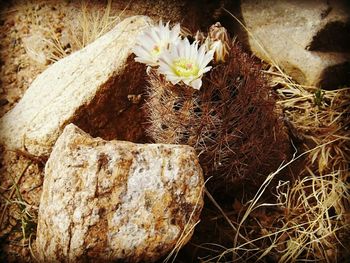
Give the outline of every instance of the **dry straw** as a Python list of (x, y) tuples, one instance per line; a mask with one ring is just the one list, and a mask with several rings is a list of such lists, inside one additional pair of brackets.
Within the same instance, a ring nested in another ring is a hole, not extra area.
[(106, 6), (97, 11), (92, 7), (92, 3), (88, 1), (80, 1), (80, 7), (77, 11), (77, 21), (72, 21), (69, 25), (68, 31), (64, 33), (68, 35), (69, 43), (62, 43), (62, 30), (57, 30), (57, 28), (51, 24), (46, 22), (44, 27), (38, 16), (36, 7), (38, 3), (25, 2), (17, 5), (17, 9), (22, 10), (26, 15), (31, 23), (36, 35), (46, 44), (45, 50), (25, 50), (29, 53), (30, 52), (34, 56), (39, 57), (41, 52), (45, 51), (46, 58), (51, 64), (65, 57), (71, 53), (80, 50), (100, 37), (112, 29), (121, 19), (126, 9), (128, 8), (132, 1), (126, 2), (125, 8), (116, 14), (112, 13), (112, 0), (108, 0)]
[(121, 17), (132, 1), (127, 2), (125, 8), (120, 12), (116, 15), (112, 14), (112, 0), (108, 0), (106, 6), (103, 10), (95, 12), (90, 10), (89, 2), (83, 1), (81, 3), (81, 11), (78, 18), (79, 24), (78, 30), (73, 24), (71, 31), (73, 37), (74, 43), (73, 50), (78, 50), (82, 48), (91, 43), (106, 33), (110, 30), (119, 22)]

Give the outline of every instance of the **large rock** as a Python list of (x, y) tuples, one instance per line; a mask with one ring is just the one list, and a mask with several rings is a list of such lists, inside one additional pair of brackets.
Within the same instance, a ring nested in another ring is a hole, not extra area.
[(348, 31), (350, 27), (350, 12), (346, 5), (346, 1), (325, 1), (321, 0), (303, 1), (294, 0), (290, 1), (277, 1), (269, 0), (265, 1), (249, 0), (241, 1), (241, 14), (247, 28), (251, 34), (248, 34), (246, 39), (252, 51), (259, 57), (269, 62), (276, 62), (285, 72), (291, 76), (301, 84), (319, 86), (323, 88), (335, 88), (339, 85), (350, 83), (350, 54), (338, 51), (346, 51), (345, 47), (350, 47), (350, 34)]
[[(66, 125), (71, 122), (75, 123), (84, 130), (95, 136), (101, 136), (108, 139), (117, 138), (128, 140), (136, 140), (143, 136), (140, 106), (129, 101), (127, 96), (141, 93), (145, 83), (144, 74), (145, 70), (142, 65), (133, 61), (131, 50), (139, 33), (149, 27), (151, 23), (149, 18), (142, 16), (136, 16), (125, 19), (112, 30), (85, 48), (61, 60), (54, 64), (37, 77), (18, 104), (0, 120), (0, 142), (4, 144), (10, 149), (26, 150), (31, 154), (39, 156), (48, 156), (56, 140)], [(127, 129), (119, 123), (129, 123)]]
[(183, 245), (191, 237), (194, 225), (198, 220), (203, 204), (203, 176), (194, 149), (188, 146), (157, 144), (138, 144), (120, 141), (108, 141), (98, 138), (94, 139), (71, 123), (65, 129), (55, 145), (45, 168), (45, 177), (42, 196), (40, 204), (36, 245), (42, 262), (106, 262), (118, 260), (122, 262), (154, 261), (174, 248), (178, 241), (183, 237)]

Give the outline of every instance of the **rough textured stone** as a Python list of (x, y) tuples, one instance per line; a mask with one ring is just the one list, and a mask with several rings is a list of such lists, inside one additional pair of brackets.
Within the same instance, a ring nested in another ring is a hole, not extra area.
[[(141, 123), (138, 117), (142, 114), (139, 105), (135, 105), (127, 99), (128, 94), (140, 94), (144, 86), (144, 67), (140, 64), (134, 62), (131, 53), (131, 49), (135, 42), (137, 35), (148, 27), (151, 22), (149, 18), (142, 16), (136, 16), (125, 19), (112, 30), (85, 48), (61, 60), (54, 64), (37, 77), (18, 104), (0, 120), (0, 142), (4, 144), (10, 149), (17, 149), (26, 150), (31, 154), (39, 156), (48, 155), (57, 138), (68, 123), (77, 123), (81, 128), (95, 136), (96, 135), (109, 139), (114, 138), (129, 140), (142, 136)], [(128, 131), (120, 125), (116, 125), (122, 121), (128, 121)]]
[(319, 86), (325, 88), (335, 88), (339, 85), (348, 84), (350, 77), (350, 53), (334, 52), (344, 50), (344, 46), (350, 46), (350, 43), (337, 43), (338, 40), (349, 41), (349, 31), (346, 38), (346, 32), (350, 22), (349, 10), (346, 6), (346, 1), (325, 1), (321, 0), (303, 1), (274, 1), (270, 0), (266, 1), (247, 0), (242, 2), (241, 7), (241, 14), (245, 24), (252, 35), (246, 35), (246, 39), (252, 51), (261, 58), (269, 62), (274, 61), (279, 65), (290, 75), (301, 84)]
[(48, 262), (100, 262), (120, 260), (124, 262), (153, 261), (170, 251), (185, 232), (187, 241), (191, 236), (194, 224), (198, 221), (203, 204), (203, 176), (194, 149), (188, 146), (157, 144), (138, 144), (120, 141), (108, 141), (98, 138), (94, 139), (71, 123), (65, 129), (57, 141), (46, 165), (43, 191), (40, 204), (36, 245), (42, 262)]

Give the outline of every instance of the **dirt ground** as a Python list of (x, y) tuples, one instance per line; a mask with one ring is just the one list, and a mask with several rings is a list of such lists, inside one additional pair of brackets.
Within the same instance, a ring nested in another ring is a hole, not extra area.
[[(107, 4), (100, 1), (85, 3), (78, 1), (33, 1), (19, 1), (0, 2), (0, 64), (1, 68), (0, 81), (0, 117), (13, 108), (36, 77), (54, 62), (80, 49), (108, 30), (119, 21), (126, 17), (137, 14), (145, 14), (155, 19), (163, 18), (164, 20), (183, 21), (191, 20), (193, 16), (182, 17), (181, 13), (187, 8), (185, 1), (144, 1), (140, 0), (132, 1), (113, 1), (110, 9), (106, 9)], [(35, 258), (35, 243), (36, 221), (42, 186), (44, 161), (19, 152), (5, 151), (1, 146), (0, 153), (0, 206), (0, 262), (33, 262)], [(217, 207), (213, 205), (205, 208), (203, 219), (204, 223), (196, 230), (205, 236), (209, 228), (212, 234), (206, 236), (206, 240), (197, 240), (195, 236), (192, 243), (208, 242), (215, 240), (223, 246), (230, 246), (232, 241), (232, 230), (222, 214), (217, 212)], [(255, 211), (255, 217), (268, 226), (273, 224), (285, 211), (263, 208)], [(189, 245), (178, 258), (178, 262), (196, 261), (193, 255), (205, 258), (210, 254), (207, 249), (205, 253), (197, 252), (199, 246)], [(228, 209), (234, 214), (243, 209), (240, 201), (236, 200)], [(258, 237), (265, 228), (251, 228), (251, 235)], [(98, 25), (96, 21), (104, 21), (105, 27)], [(213, 255), (224, 248), (217, 247)], [(267, 261), (274, 262), (275, 258), (268, 258)], [(92, 28), (94, 23), (99, 30)], [(211, 6), (212, 13), (216, 6)], [(189, 29), (193, 26), (189, 23)], [(83, 34), (89, 32), (88, 36)]]

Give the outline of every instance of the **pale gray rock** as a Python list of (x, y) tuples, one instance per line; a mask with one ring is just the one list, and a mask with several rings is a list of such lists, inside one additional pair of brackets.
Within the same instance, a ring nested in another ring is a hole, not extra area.
[(106, 262), (120, 260), (120, 262), (146, 262), (155, 261), (173, 249), (182, 238), (182, 245), (188, 241), (198, 220), (203, 204), (203, 175), (194, 149), (188, 146), (157, 144), (137, 144), (121, 141), (108, 141), (98, 138), (93, 138), (72, 124), (66, 126), (62, 134), (58, 139), (46, 164), (43, 191), (40, 204), (36, 245), (41, 262)]
[(277, 1), (269, 0), (265, 1), (249, 0), (241, 1), (241, 12), (242, 18), (249, 32), (249, 34), (240, 26), (241, 33), (246, 35), (245, 40), (252, 51), (259, 57), (271, 63), (276, 63), (288, 74), (301, 84), (308, 85), (319, 86), (325, 88), (335, 88), (339, 85), (345, 84), (349, 81), (350, 63), (350, 54), (338, 51), (344, 50), (344, 46), (350, 46), (350, 43), (343, 43), (349, 41), (350, 15), (349, 10), (346, 5), (346, 1), (325, 1), (321, 0), (301, 1), (296, 0), (288, 1)]
[[(131, 50), (139, 34), (150, 26), (152, 22), (149, 18), (142, 16), (136, 16), (125, 19), (112, 30), (83, 49), (68, 56), (54, 64), (37, 77), (16, 106), (0, 119), (0, 143), (4, 144), (8, 149), (17, 150), (25, 150), (35, 156), (48, 156), (56, 140), (66, 125), (72, 122), (91, 134), (108, 138), (121, 138), (127, 140), (134, 139), (142, 135), (140, 118), (141, 112), (139, 105), (134, 105), (128, 101), (127, 95), (141, 93), (145, 83), (144, 73), (145, 69), (143, 65), (134, 61), (131, 55)], [(128, 131), (119, 125), (123, 120), (128, 123)]]

